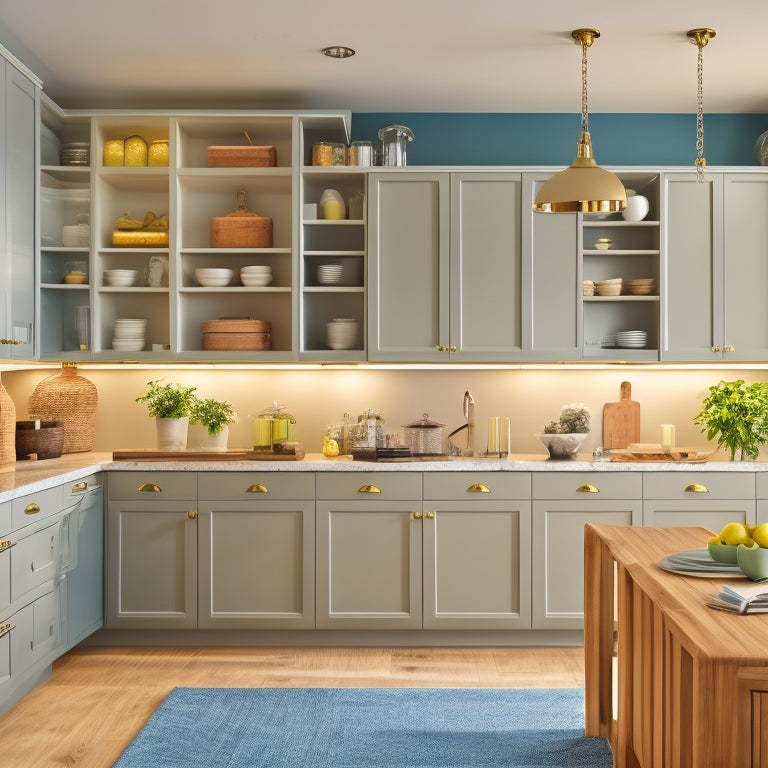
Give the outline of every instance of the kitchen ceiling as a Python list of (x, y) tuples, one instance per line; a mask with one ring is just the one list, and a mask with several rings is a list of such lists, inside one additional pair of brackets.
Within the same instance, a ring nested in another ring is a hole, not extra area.
[[(203, 3), (196, 0), (135, 0), (125, 3), (85, 0), (41, 0), (37, 2), (5, 2), (0, 13), (0, 42), (40, 77), (49, 96), (63, 108), (160, 108), (347, 109), (358, 112), (579, 112), (581, 48), (570, 38), (571, 29), (596, 26), (603, 33), (589, 51), (589, 107), (591, 112), (696, 112), (696, 48), (684, 35), (692, 27), (713, 27), (717, 35), (704, 50), (704, 112), (768, 113), (768, 67), (765, 44), (768, 4), (763, 0), (648, 1), (581, 4), (568, 0), (516, 3), (505, 0), (389, 0), (348, 2), (308, 0), (232, 0), (222, 3)], [(349, 45), (358, 52), (350, 59), (334, 60), (320, 54), (323, 46)]]

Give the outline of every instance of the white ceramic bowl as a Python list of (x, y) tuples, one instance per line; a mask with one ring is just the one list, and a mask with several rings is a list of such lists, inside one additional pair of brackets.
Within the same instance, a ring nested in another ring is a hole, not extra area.
[(245, 275), (241, 274), (241, 281), (244, 287), (262, 287), (271, 284), (273, 278), (271, 274), (257, 275)]
[(575, 455), (587, 437), (589, 433), (572, 433), (568, 434), (539, 434), (538, 436), (541, 441), (546, 447), (551, 459), (565, 459)]
[(240, 271), (242, 275), (242, 273), (252, 274), (271, 273), (272, 271), (272, 267), (268, 265), (253, 265), (251, 266), (242, 267)]
[(229, 285), (234, 274), (234, 270), (219, 268), (199, 268), (195, 270), (195, 279), (201, 286), (208, 287), (220, 287)]
[(358, 331), (358, 322), (353, 319), (345, 319), (335, 319), (326, 325), (326, 342), (331, 349), (338, 350), (344, 350), (353, 348), (357, 339)]
[(111, 287), (128, 287), (134, 285), (136, 280), (137, 272), (136, 270), (105, 270), (103, 274), (104, 284)]

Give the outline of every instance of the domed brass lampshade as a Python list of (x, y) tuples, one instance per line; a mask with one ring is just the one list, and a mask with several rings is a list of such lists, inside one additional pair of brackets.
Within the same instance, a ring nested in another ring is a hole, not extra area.
[(579, 29), (572, 32), (573, 38), (582, 45), (582, 105), (581, 134), (577, 143), (577, 155), (571, 166), (552, 177), (540, 189), (533, 207), (534, 211), (553, 212), (617, 212), (626, 208), (626, 193), (622, 183), (617, 176), (599, 167), (594, 160), (588, 124), (586, 65), (587, 49), (600, 34), (598, 30), (590, 29)]

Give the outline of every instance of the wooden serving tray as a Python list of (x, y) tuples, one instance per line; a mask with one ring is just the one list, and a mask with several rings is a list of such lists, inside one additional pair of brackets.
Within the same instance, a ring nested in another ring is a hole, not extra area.
[(197, 451), (162, 451), (150, 449), (118, 450), (113, 452), (113, 461), (297, 461), (303, 459), (305, 454), (303, 447), (297, 446), (294, 453), (274, 453), (244, 449), (236, 449), (219, 452)]
[(626, 449), (615, 449), (610, 451), (610, 461), (615, 462), (653, 462), (702, 463), (707, 461), (713, 452), (703, 452), (693, 449), (676, 449), (667, 453), (660, 451), (633, 451)]

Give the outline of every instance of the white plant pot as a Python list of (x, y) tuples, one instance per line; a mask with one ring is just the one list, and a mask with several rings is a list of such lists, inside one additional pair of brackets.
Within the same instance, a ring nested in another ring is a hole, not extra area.
[(189, 420), (188, 416), (182, 418), (156, 418), (157, 444), (159, 450), (164, 451), (186, 451)]
[(228, 437), (229, 433), (229, 427), (225, 426), (221, 431), (213, 436), (209, 435), (206, 427), (201, 427), (204, 432), (204, 436), (199, 443), (199, 450), (207, 452), (223, 452), (227, 450)]

